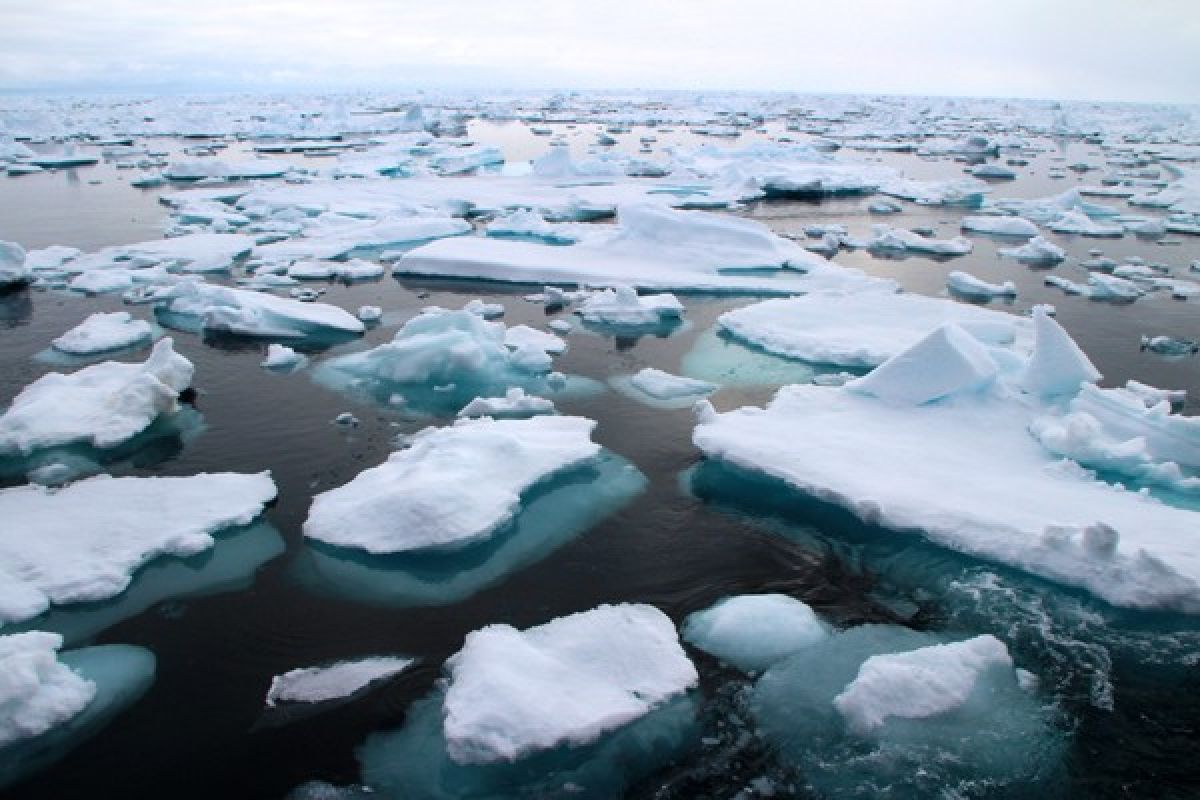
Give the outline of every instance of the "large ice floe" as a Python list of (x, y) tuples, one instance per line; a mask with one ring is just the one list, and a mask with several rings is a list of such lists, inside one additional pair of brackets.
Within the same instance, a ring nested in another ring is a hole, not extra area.
[(493, 536), (520, 511), (521, 494), (552, 475), (596, 456), (600, 448), (589, 438), (596, 423), (580, 417), (542, 416), (522, 420), (466, 419), (446, 428), (428, 428), (415, 436), (408, 447), (392, 454), (385, 464), (364, 471), (348, 484), (316, 496), (304, 527), (305, 536), (330, 544), (356, 548), (375, 554), (462, 548)]
[(185, 477), (116, 478), (98, 475), (57, 490), (29, 484), (0, 491), (0, 515), (7, 521), (0, 533), (0, 624), (27, 621), (55, 606), (109, 600), (126, 590), (136, 570), (162, 556), (192, 556), (214, 546), (213, 532), (250, 523), (275, 496), (275, 486), (269, 474), (214, 473)]
[[(704, 212), (675, 210), (649, 203), (621, 206), (617, 224), (593, 231), (576, 244), (557, 246), (479, 237), (445, 239), (408, 251), (393, 268), (400, 273), (544, 284), (629, 285), (638, 288), (731, 292), (798, 293), (822, 286), (872, 283), (858, 271), (840, 268), (773, 233), (760, 222)], [(737, 271), (787, 269), (803, 272), (803, 277), (737, 275)]]
[(338, 307), (322, 303), (308, 303), (252, 291), (209, 284), (198, 281), (184, 281), (158, 290), (154, 295), (156, 316), (162, 324), (187, 331), (217, 333), (268, 338), (325, 340), (333, 341), (357, 336), (365, 330), (363, 323), (352, 314)]
[(986, 345), (1022, 348), (1029, 345), (1030, 322), (1010, 314), (925, 296), (881, 290), (856, 292), (819, 292), (795, 298), (770, 299), (722, 314), (717, 322), (722, 329), (737, 338), (775, 355), (816, 363), (856, 367), (873, 367), (903, 351), (940, 325), (953, 323)]
[(0, 419), (0, 456), (27, 456), (40, 449), (80, 444), (99, 449), (116, 447), (143, 432), (161, 415), (170, 415), (179, 409), (179, 393), (190, 385), (193, 374), (192, 363), (175, 352), (170, 337), (158, 341), (146, 362), (130, 364), (110, 361), (90, 366), (70, 374), (50, 373), (41, 377), (20, 392)]
[(429, 308), (406, 322), (390, 341), (372, 349), (331, 359), (317, 368), (316, 377), (326, 384), (363, 393), (388, 406), (399, 406), (417, 413), (432, 412), (455, 413), (476, 397), (499, 396), (514, 386), (539, 395), (586, 389), (588, 382), (551, 372), (552, 358), (546, 347), (557, 350), (562, 340), (548, 334), (534, 337), (527, 331), (512, 332), (503, 323), (487, 321), (472, 311)]
[(1064, 742), (1050, 713), (1029, 689), (1029, 675), (1016, 669), (1005, 645), (989, 634), (962, 641), (887, 625), (864, 625), (817, 641), (770, 667), (754, 687), (751, 705), (763, 736), (785, 762), (801, 770), (806, 787), (823, 796), (872, 797), (885, 785), (889, 796), (908, 798), (935, 796), (946, 791), (969, 794), (974, 786), (1021, 788), (1047, 778), (1057, 766)]
[(372, 736), (359, 751), (364, 783), (385, 795), (411, 797), (512, 796), (557, 796), (563, 792), (582, 797), (613, 797), (691, 747), (697, 730), (694, 703), (686, 693), (697, 684), (698, 675), (680, 646), (674, 626), (661, 611), (646, 605), (600, 606), (521, 631), (506, 625), (492, 625), (469, 634), (462, 649), (447, 661), (448, 685), (411, 708), (404, 729)]
[(138, 699), (152, 684), (156, 667), (153, 654), (141, 648), (121, 645), (106, 645), (59, 653), (63, 638), (53, 633), (32, 631), (0, 636), (0, 789), (9, 785), (55, 762), (79, 743), (98, 732), (113, 717)]
[[(1035, 347), (1029, 359), (986, 345), (953, 323), (937, 329), (865, 376), (840, 387), (785, 385), (766, 409), (746, 408), (723, 414), (702, 408), (693, 441), (708, 456), (781, 481), (798, 491), (848, 508), (868, 522), (897, 531), (919, 532), (943, 546), (1024, 569), (1045, 578), (1086, 589), (1115, 605), (1200, 612), (1200, 561), (1196, 512), (1130, 488), (1105, 482), (1066, 454), (1105, 468), (1119, 467), (1139, 478), (1160, 474), (1182, 477), (1191, 457), (1194, 423), (1093, 388), (1098, 372), (1061, 327), (1041, 309), (1035, 309)], [(1181, 443), (1173, 442), (1175, 429), (1188, 432)]]

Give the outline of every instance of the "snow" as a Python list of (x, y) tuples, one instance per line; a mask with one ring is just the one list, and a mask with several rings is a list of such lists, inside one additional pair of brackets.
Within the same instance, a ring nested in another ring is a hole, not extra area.
[(53, 347), (57, 350), (74, 355), (88, 355), (132, 346), (149, 342), (153, 336), (153, 327), (147, 322), (133, 318), (128, 312), (114, 312), (108, 313), (98, 312), (90, 315), (78, 325), (52, 341)]
[(737, 595), (724, 599), (708, 609), (691, 614), (685, 621), (682, 633), (686, 641), (723, 661), (747, 672), (758, 672), (803, 649), (826, 639), (830, 634), (830, 628), (819, 619), (808, 605), (797, 599), (781, 594)]
[(305, 536), (330, 544), (360, 549), (373, 554), (460, 548), (494, 536), (520, 512), (523, 492), (556, 473), (581, 464), (599, 454), (599, 447), (589, 439), (596, 423), (580, 417), (538, 416), (520, 420), (462, 419), (447, 428), (428, 428), (414, 436), (409, 447), (393, 453), (385, 463), (363, 471), (346, 485), (316, 495), (304, 526)]
[(924, 719), (950, 713), (965, 705), (985, 673), (999, 670), (1015, 677), (1013, 662), (1005, 645), (993, 635), (981, 635), (969, 640), (920, 648), (911, 651), (870, 656), (861, 666), (856, 677), (832, 702), (852, 730), (862, 734), (878, 730), (889, 718)]
[(1021, 217), (1005, 216), (964, 216), (960, 223), (961, 228), (966, 231), (1002, 236), (1013, 236), (1032, 237), (1037, 235), (1038, 229), (1034, 223)]
[(459, 417), (477, 417), (482, 416), (501, 417), (530, 416), (540, 414), (555, 414), (554, 402), (548, 399), (526, 394), (520, 387), (511, 387), (503, 397), (477, 397), (457, 412)]
[(955, 324), (949, 323), (936, 329), (905, 351), (894, 356), (864, 376), (844, 383), (847, 390), (872, 396), (894, 405), (920, 405), (960, 394), (974, 392), (986, 387), (996, 376), (999, 368), (985, 345)]
[(31, 619), (54, 605), (104, 600), (120, 594), (129, 584), (134, 570), (163, 555), (188, 556), (210, 549), (214, 542), (212, 534), (222, 529), (251, 522), (277, 493), (269, 472), (250, 475), (227, 473), (202, 474), (188, 477), (93, 477), (56, 490), (30, 485), (0, 490), (0, 516), (8, 522), (0, 534), (0, 624)]
[(37, 631), (0, 636), (0, 750), (14, 743), (40, 735), (74, 717), (92, 701), (96, 692), (96, 684), (85, 679), (59, 661), (57, 651), (62, 647), (63, 638), (56, 634)]
[(1033, 317), (1035, 335), (1033, 352), (1021, 378), (1021, 384), (1025, 390), (1042, 397), (1075, 394), (1083, 384), (1092, 383), (1100, 379), (1101, 375), (1088, 358), (1061, 325), (1049, 315), (1044, 307), (1034, 306)]
[(1027, 336), (1028, 322), (1013, 315), (937, 298), (884, 291), (820, 292), (795, 298), (767, 300), (722, 314), (717, 321), (723, 330), (770, 353), (808, 362), (860, 367), (877, 365), (906, 349), (940, 325), (952, 322), (986, 344), (998, 346), (1020, 344)]
[(266, 705), (270, 707), (290, 703), (317, 703), (351, 696), (365, 689), (370, 685), (399, 674), (414, 663), (416, 659), (390, 656), (380, 656), (340, 662), (327, 666), (295, 669), (273, 677), (266, 698)]
[(265, 359), (261, 362), (261, 366), (268, 369), (289, 370), (299, 368), (307, 362), (307, 358), (293, 349), (284, 345), (273, 343), (268, 345), (267, 353)]
[(709, 382), (678, 376), (653, 368), (644, 368), (630, 378), (630, 383), (636, 388), (653, 398), (662, 400), (684, 398), (692, 398), (709, 394), (717, 390), (719, 386)]
[(887, 252), (910, 252), (941, 256), (960, 256), (970, 253), (973, 248), (971, 241), (961, 236), (945, 240), (922, 236), (912, 231), (883, 224), (872, 225), (872, 236), (866, 245), (869, 250)]
[(575, 311), (585, 322), (617, 326), (651, 326), (680, 319), (684, 310), (682, 303), (672, 294), (638, 295), (634, 288), (627, 286), (618, 286), (613, 289), (600, 290), (587, 296)]
[(158, 342), (144, 364), (131, 364), (108, 361), (90, 366), (70, 374), (50, 373), (41, 377), (20, 392), (0, 419), (0, 455), (28, 455), (38, 449), (81, 443), (97, 448), (112, 448), (132, 438), (146, 429), (161, 415), (174, 413), (179, 407), (178, 394), (192, 383), (193, 364), (174, 352), (172, 339), (164, 338)]
[(0, 240), (0, 289), (7, 287), (23, 285), (32, 281), (34, 276), (32, 269), (26, 263), (27, 255), (25, 250), (19, 245), (12, 242)]
[(1014, 297), (1017, 292), (1015, 284), (1011, 281), (1006, 281), (1002, 284), (993, 284), (962, 271), (951, 271), (947, 277), (947, 287), (951, 293), (969, 298), (986, 300), (995, 297)]
[(308, 303), (247, 290), (213, 285), (191, 280), (159, 290), (154, 296), (157, 304), (156, 313), (164, 324), (175, 322), (177, 326), (195, 326), (208, 331), (272, 338), (332, 337), (361, 334), (365, 329), (363, 323), (351, 314), (335, 306), (321, 303)]
[(1036, 236), (1020, 247), (1000, 248), (997, 252), (1001, 255), (1015, 258), (1024, 262), (1040, 264), (1060, 262), (1066, 258), (1066, 254), (1063, 249), (1040, 236)]
[(674, 625), (661, 611), (646, 605), (601, 606), (522, 631), (507, 625), (492, 625), (469, 634), (461, 650), (446, 661), (450, 681), (444, 701), (444, 728), (449, 758), (463, 765), (511, 761), (561, 745), (582, 746), (643, 716), (666, 701), (696, 685), (699, 676), (679, 645)]

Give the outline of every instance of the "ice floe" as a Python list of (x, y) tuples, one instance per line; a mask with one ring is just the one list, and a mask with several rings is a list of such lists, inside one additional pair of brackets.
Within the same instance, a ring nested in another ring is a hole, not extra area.
[(145, 321), (133, 318), (128, 312), (98, 312), (90, 315), (81, 323), (53, 340), (51, 345), (58, 351), (73, 355), (89, 355), (133, 346), (149, 342), (153, 336), (153, 327)]
[(808, 605), (794, 598), (779, 594), (737, 595), (723, 599), (710, 608), (691, 614), (684, 623), (682, 634), (685, 640), (704, 651), (744, 671), (758, 672), (803, 649), (826, 639), (831, 633), (829, 626), (818, 618)]
[(266, 696), (266, 706), (271, 707), (281, 704), (300, 703), (317, 703), (350, 697), (376, 683), (399, 674), (413, 664), (415, 659), (387, 655), (340, 662), (326, 666), (295, 669), (273, 677)]
[(209, 284), (191, 280), (158, 290), (153, 296), (159, 321), (168, 326), (193, 331), (202, 331), (269, 338), (299, 339), (308, 338), (316, 340), (343, 338), (359, 335), (365, 330), (363, 323), (353, 315), (338, 307), (321, 303), (308, 303), (247, 290)]
[(457, 412), (459, 417), (476, 417), (480, 416), (501, 417), (521, 417), (555, 413), (555, 406), (552, 400), (526, 394), (524, 390), (516, 386), (509, 389), (503, 397), (477, 397)]
[(996, 297), (1015, 297), (1017, 291), (1014, 282), (1006, 281), (1002, 284), (996, 284), (985, 281), (969, 273), (955, 270), (947, 274), (947, 288), (952, 294), (971, 299), (986, 300)]

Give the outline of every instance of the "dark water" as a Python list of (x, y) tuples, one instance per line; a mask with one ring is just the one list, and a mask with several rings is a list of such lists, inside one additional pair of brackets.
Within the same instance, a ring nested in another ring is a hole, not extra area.
[[(205, 471), (273, 471), (280, 497), (265, 515), (286, 546), (244, 585), (210, 596), (162, 602), (81, 642), (145, 645), (158, 657), (157, 679), (141, 701), (53, 767), (6, 792), (10, 798), (279, 797), (313, 778), (346, 785), (360, 779), (355, 750), (372, 732), (400, 726), (410, 706), (432, 689), (443, 662), (470, 631), (495, 622), (525, 627), (608, 602), (650, 602), (677, 621), (731, 593), (781, 591), (803, 599), (837, 626), (884, 621), (963, 634), (993, 633), (1007, 642), (1018, 664), (1040, 675), (1045, 699), (1059, 708), (1066, 750), (1061, 771), (1039, 783), (988, 792), (988, 796), (1189, 797), (1200, 791), (1200, 623), (1184, 616), (1123, 611), (1007, 568), (950, 553), (910, 536), (869, 528), (845, 513), (748, 474), (702, 462), (691, 442), (691, 412), (650, 408), (615, 392), (558, 401), (559, 411), (597, 419), (596, 441), (636, 465), (649, 482), (629, 504), (539, 561), (466, 599), (439, 607), (391, 608), (311, 590), (297, 580), (295, 566), (305, 553), (300, 530), (313, 494), (339, 485), (386, 458), (394, 436), (446, 419), (413, 420), (324, 387), (304, 373), (280, 376), (259, 368), (266, 344), (174, 333), (177, 349), (195, 363), (202, 431), (185, 441), (167, 438), (149, 458), (121, 461), (112, 471), (135, 475), (187, 475)], [(837, 262), (895, 278), (908, 290), (938, 295), (949, 269), (1019, 284), (1015, 312), (1046, 301), (1114, 386), (1129, 378), (1190, 392), (1186, 414), (1200, 413), (1200, 361), (1166, 359), (1138, 350), (1142, 333), (1200, 337), (1196, 306), (1159, 293), (1123, 307), (1096, 303), (1041, 286), (1043, 273), (994, 256), (996, 244), (979, 235), (974, 254), (950, 261), (877, 259), (865, 253), (842, 253)], [(0, 206), (21, 210), (0, 219), (0, 235), (31, 247), (59, 243), (91, 248), (153, 237), (162, 215), (155, 195), (122, 186), (115, 170), (105, 167), (0, 180)], [(784, 794), (804, 795), (803, 778), (788, 772), (745, 728), (745, 680), (693, 651), (702, 676), (703, 747), (629, 792), (643, 798), (731, 797), (764, 775)], [(33, 358), (55, 337), (93, 311), (124, 309), (152, 321), (150, 309), (56, 292), (21, 291), (0, 297), (0, 402), (50, 368)], [(263, 717), (263, 699), (272, 676), (294, 668), (383, 652), (417, 656), (421, 663), (363, 698), (280, 725)], [(667, 336), (611, 337), (576, 328), (556, 369), (601, 380), (651, 365), (677, 374), (696, 341), (710, 338), (716, 315), (749, 299), (688, 297), (688, 325)], [(371, 303), (389, 312), (384, 325), (335, 353), (388, 341), (398, 324), (427, 304), (458, 307), (473, 297), (506, 304), (505, 323), (541, 325), (547, 313), (500, 285), (388, 279), (350, 286), (331, 284), (325, 300), (348, 309)], [(859, 234), (873, 221), (863, 199), (762, 203), (747, 213), (791, 234), (814, 222), (846, 222)], [(1111, 256), (1138, 255), (1182, 268), (1200, 253), (1194, 239), (1168, 247), (1132, 238), (1100, 241), (1050, 235), (1079, 260), (1095, 245)], [(884, 219), (891, 224), (934, 226), (941, 237), (955, 235), (960, 211), (906, 206), (906, 213)], [(998, 196), (1039, 196), (1068, 187), (1044, 177), (1049, 155), (1032, 161), (1033, 176), (997, 188)], [(729, 386), (713, 397), (720, 409), (769, 400), (773, 385)], [(959, 165), (889, 155), (907, 168), (952, 176)], [(330, 422), (349, 409), (362, 423), (348, 430)], [(503, 126), (490, 133), (510, 150), (518, 146)], [(1085, 146), (1048, 144), (1053, 155)]]

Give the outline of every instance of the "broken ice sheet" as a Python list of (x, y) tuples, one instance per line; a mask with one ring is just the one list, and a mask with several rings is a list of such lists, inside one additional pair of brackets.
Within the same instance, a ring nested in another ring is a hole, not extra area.
[(497, 584), (510, 575), (542, 559), (620, 509), (644, 490), (647, 480), (630, 462), (604, 449), (594, 460), (541, 482), (521, 495), (520, 508), (511, 522), (487, 540), (467, 549), (446, 553), (419, 553), (378, 556), (307, 540), (292, 565), (294, 578), (310, 589), (369, 604), (396, 607), (449, 605)]

